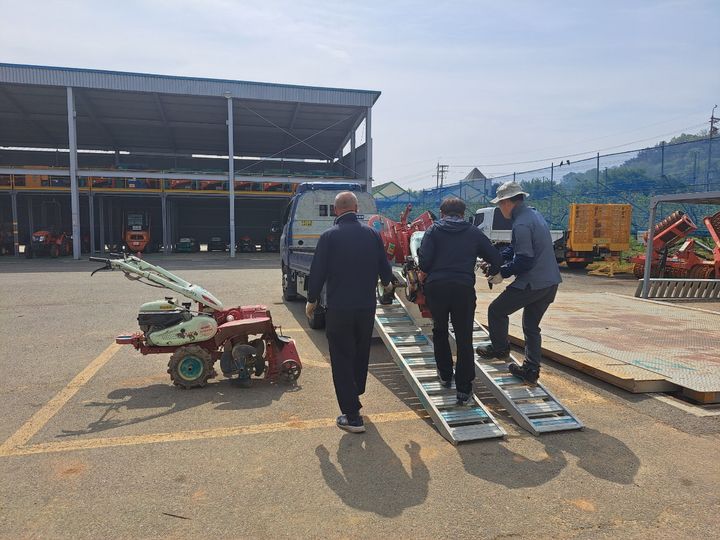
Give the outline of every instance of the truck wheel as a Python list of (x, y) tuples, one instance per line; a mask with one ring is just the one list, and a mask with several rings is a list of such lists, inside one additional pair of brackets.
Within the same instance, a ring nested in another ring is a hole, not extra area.
[(590, 264), (587, 262), (567, 262), (567, 265), (569, 269), (573, 269), (578, 270), (584, 269)]
[(282, 283), (283, 299), (286, 301), (293, 301), (297, 299), (297, 282), (292, 276), (288, 268), (283, 264), (282, 267)]
[(326, 322), (326, 313), (322, 307), (318, 305), (318, 307), (314, 313), (312, 318), (308, 318), (308, 324), (310, 328), (315, 330), (324, 329)]
[(212, 366), (212, 359), (210, 353), (198, 345), (191, 345), (178, 348), (171, 357), (168, 366), (168, 372), (174, 385), (179, 386), (186, 389), (196, 387), (202, 387), (206, 385), (208, 380), (213, 373)]
[(28, 259), (32, 259), (34, 255), (32, 248), (28, 246), (26, 246), (25, 253), (25, 257)]

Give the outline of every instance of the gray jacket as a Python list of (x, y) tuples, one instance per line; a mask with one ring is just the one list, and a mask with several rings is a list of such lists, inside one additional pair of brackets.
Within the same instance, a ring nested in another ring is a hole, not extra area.
[(507, 263), (501, 267), (501, 275), (506, 278), (515, 275), (515, 281), (509, 286), (522, 289), (529, 287), (534, 290), (556, 285), (562, 282), (549, 228), (545, 220), (539, 212), (521, 202), (512, 211), (512, 245), (503, 251), (503, 256)]

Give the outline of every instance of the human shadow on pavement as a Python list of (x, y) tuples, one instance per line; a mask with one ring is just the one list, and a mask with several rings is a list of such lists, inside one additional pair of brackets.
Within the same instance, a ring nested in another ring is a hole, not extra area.
[(467, 472), (482, 479), (514, 489), (540, 486), (558, 476), (567, 464), (567, 460), (561, 451), (554, 449), (547, 449), (547, 456), (539, 460), (533, 460), (514, 452), (508, 447), (512, 442), (501, 442), (496, 440), (459, 446), (458, 451), (464, 466)]
[(406, 509), (423, 503), (427, 497), (429, 482), (429, 471), (420, 456), (420, 445), (412, 440), (404, 447), (410, 458), (410, 474), (406, 470), (398, 457), (382, 438), (372, 423), (366, 423), (367, 432), (363, 435), (346, 434), (340, 440), (337, 456), (338, 466), (331, 462), (328, 449), (323, 445), (318, 446), (315, 451), (318, 457), (323, 477), (327, 485), (338, 495), (345, 505), (385, 517), (397, 517)]
[(619, 439), (592, 429), (587, 428), (583, 431), (549, 434), (541, 436), (536, 440), (544, 444), (547, 456), (539, 461), (532, 460), (511, 450), (512, 441), (499, 443), (494, 446), (487, 444), (475, 444), (459, 447), (459, 453), (465, 468), (470, 474), (497, 484), (503, 485), (511, 489), (540, 486), (558, 476), (568, 463), (565, 454), (572, 454), (578, 459), (577, 465), (596, 478), (619, 484), (632, 484), (640, 466), (640, 459)]
[[(300, 385), (281, 382), (277, 383), (262, 379), (254, 379), (251, 388), (240, 388), (233, 380), (225, 379), (217, 382), (212, 382), (205, 387), (186, 390), (167, 384), (155, 384), (143, 387), (122, 388), (114, 390), (107, 395), (108, 401), (95, 401), (84, 404), (88, 407), (94, 407), (101, 411), (99, 418), (81, 429), (73, 430), (64, 429), (57, 437), (68, 437), (95, 433), (132, 425), (167, 416), (196, 407), (212, 403), (217, 410), (245, 410), (266, 407), (281, 399), (283, 394), (300, 390)], [(154, 411), (150, 413), (128, 418), (128, 411)]]
[(577, 465), (593, 476), (614, 483), (627, 485), (633, 484), (640, 467), (640, 460), (626, 444), (617, 438), (590, 428), (575, 432), (550, 434), (541, 438), (548, 449), (559, 450), (573, 455), (578, 459)]

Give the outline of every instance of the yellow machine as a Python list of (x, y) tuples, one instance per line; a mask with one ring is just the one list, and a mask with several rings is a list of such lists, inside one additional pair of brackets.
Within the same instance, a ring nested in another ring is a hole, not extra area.
[(630, 233), (632, 209), (630, 204), (570, 204), (570, 211), (566, 244), (565, 259), (569, 267), (582, 268), (600, 258), (617, 257), (621, 252), (630, 249)]

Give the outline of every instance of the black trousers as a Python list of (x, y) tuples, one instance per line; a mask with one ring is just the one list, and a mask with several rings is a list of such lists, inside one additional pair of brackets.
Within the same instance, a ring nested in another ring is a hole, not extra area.
[(443, 379), (449, 380), (453, 373), (452, 355), (449, 343), (448, 322), (452, 321), (456, 339), (457, 359), (455, 370), (456, 391), (470, 394), (472, 390), (472, 382), (475, 378), (474, 355), (472, 337), (476, 297), (474, 287), (444, 280), (426, 284), (424, 289), (433, 320), (433, 341), (437, 366)]
[(525, 362), (531, 366), (539, 369), (542, 357), (541, 350), (541, 331), (539, 324), (546, 311), (555, 298), (558, 286), (554, 285), (550, 287), (533, 290), (529, 288), (521, 289), (509, 286), (489, 305), (488, 310), (489, 333), (493, 348), (498, 351), (509, 349), (508, 333), (509, 325), (509, 315), (523, 308), (522, 324), (525, 342)]
[(358, 397), (365, 392), (368, 369), (371, 341), (374, 323), (375, 307), (365, 309), (358, 309), (346, 310), (333, 308), (328, 310), (326, 316), (326, 335), (328, 340), (333, 380), (337, 399), (342, 414), (353, 416), (358, 415), (362, 406)]

